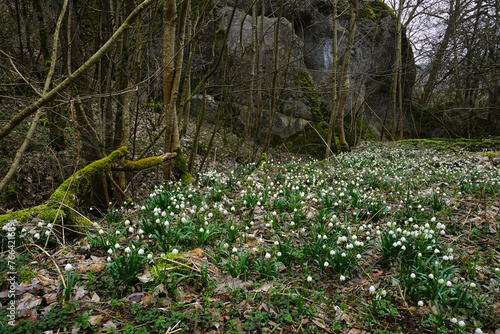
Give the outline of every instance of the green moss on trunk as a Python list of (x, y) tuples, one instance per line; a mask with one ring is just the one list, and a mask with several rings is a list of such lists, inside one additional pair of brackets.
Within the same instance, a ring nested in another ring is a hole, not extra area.
[(180, 179), (183, 184), (191, 184), (195, 181), (194, 180), (191, 175), (188, 171), (188, 167), (187, 162), (184, 156), (180, 147), (173, 151), (178, 154), (175, 158), (174, 170), (177, 175), (180, 175)]

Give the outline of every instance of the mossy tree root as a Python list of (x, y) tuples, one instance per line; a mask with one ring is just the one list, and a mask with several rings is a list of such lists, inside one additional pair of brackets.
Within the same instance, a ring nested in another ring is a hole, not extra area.
[(45, 221), (57, 224), (85, 225), (90, 223), (74, 213), (74, 207), (81, 202), (90, 201), (92, 194), (92, 182), (96, 177), (101, 176), (108, 172), (115, 171), (137, 171), (156, 166), (166, 161), (176, 157), (178, 153), (167, 153), (161, 156), (150, 157), (136, 161), (132, 161), (122, 160), (128, 152), (127, 147), (121, 147), (108, 156), (100, 160), (94, 162), (81, 169), (67, 179), (56, 189), (47, 202), (35, 207), (30, 208), (3, 215), (0, 215), (0, 227), (9, 221), (14, 219), (22, 223), (29, 221), (33, 218), (37, 217)]

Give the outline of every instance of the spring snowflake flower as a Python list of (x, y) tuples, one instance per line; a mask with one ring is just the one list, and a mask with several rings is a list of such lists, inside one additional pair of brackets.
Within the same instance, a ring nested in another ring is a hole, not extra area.
[(278, 251), (277, 254), (278, 257), (281, 257), (282, 255), (282, 253)]
[(178, 249), (173, 248), (175, 249), (172, 250), (172, 254), (176, 255), (177, 253), (178, 255)]
[(372, 285), (369, 289), (370, 294), (374, 294), (376, 290), (377, 289), (373, 286)]
[(39, 239), (40, 238), (40, 234), (39, 233), (35, 233), (34, 236), (35, 239)]
[(142, 249), (139, 249), (138, 253), (139, 255), (143, 255), (144, 253), (144, 249), (140, 248)]
[(307, 276), (307, 281), (310, 282), (313, 280), (311, 276)]
[(149, 260), (153, 259), (153, 256), (150, 252), (147, 256), (148, 261)]
[(475, 288), (476, 286), (477, 285), (473, 282), (471, 282), (470, 285), (471, 288)]
[(480, 328), (476, 328), (474, 334), (482, 334), (483, 332)]
[(440, 278), (438, 281), (439, 284), (443, 284), (444, 283), (444, 279)]
[(424, 304), (422, 300), (421, 300), (419, 301), (418, 301), (417, 305), (418, 303), (418, 306), (422, 307)]
[(235, 247), (233, 247), (232, 250), (233, 253), (235, 253), (239, 250)]
[(447, 281), (446, 284), (447, 287), (451, 287), (452, 286), (452, 282), (451, 281)]
[(329, 264), (326, 260), (324, 263), (325, 268), (326, 267), (330, 266), (329, 265)]
[(128, 247), (126, 247), (124, 251), (127, 253), (130, 253), (131, 251), (132, 250)]
[(449, 320), (453, 323), (457, 323), (458, 322), (456, 318), (452, 318)]
[(339, 279), (340, 279), (341, 283), (343, 281), (345, 281), (346, 277), (343, 275), (341, 275)]
[(458, 324), (460, 327), (464, 327), (465, 326), (465, 322), (461, 320), (461, 321), (458, 322)]
[(271, 258), (271, 254), (270, 253), (266, 253), (265, 256), (266, 259), (270, 259)]
[(73, 267), (72, 265), (68, 263), (67, 265), (66, 263), (65, 270), (68, 271), (70, 270), (74, 268)]

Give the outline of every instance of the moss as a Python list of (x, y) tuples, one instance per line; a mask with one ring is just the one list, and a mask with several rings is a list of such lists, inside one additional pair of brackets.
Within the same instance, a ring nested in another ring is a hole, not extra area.
[(187, 162), (184, 156), (180, 147), (173, 152), (177, 153), (177, 155), (175, 159), (175, 173), (180, 176), (181, 183), (187, 185), (187, 184), (191, 184), (195, 181), (194, 180), (192, 176), (188, 171), (188, 167)]
[(123, 168), (128, 171), (139, 171), (148, 168), (156, 166), (162, 163), (163, 159), (158, 156), (154, 156), (156, 157), (151, 157), (139, 160), (140, 161), (123, 161), (122, 164)]
[(152, 267), (151, 271), (150, 271), (153, 277), (158, 278), (162, 272), (168, 270), (174, 272), (179, 272), (184, 273), (188, 269), (171, 261), (175, 261), (184, 264), (188, 264), (186, 259), (182, 254), (178, 254), (168, 253), (163, 257), (157, 261), (156, 260), (156, 265)]
[(480, 155), (490, 158), (500, 157), (500, 152), (484, 152), (486, 153), (483, 153)]
[(4, 215), (0, 215), (0, 226), (2, 226), (11, 219), (16, 219), (22, 223), (29, 221), (34, 217), (38, 217), (48, 222), (54, 222), (61, 225), (66, 224), (83, 225), (90, 224), (84, 219), (74, 214), (72, 210), (79, 202), (79, 199), (87, 197), (90, 193), (93, 178), (106, 172), (116, 167), (116, 161), (128, 153), (126, 147), (122, 147), (111, 153), (108, 157), (94, 162), (83, 168), (67, 179), (58, 187), (50, 197), (47, 203), (31, 208)]
[(36, 277), (35, 273), (27, 269), (22, 269), (19, 273), (19, 283), (28, 282), (30, 282), (32, 279)]
[(396, 18), (395, 12), (382, 0), (373, 0), (364, 2), (364, 7), (358, 10), (358, 15), (361, 17), (367, 17), (376, 23), (382, 18), (388, 15), (393, 16), (391, 17)]
[(325, 116), (324, 116), (322, 111), (318, 104), (315, 93), (315, 89), (310, 79), (309, 74), (305, 71), (300, 71), (298, 76), (296, 80), (297, 84), (301, 87), (304, 95), (308, 100), (311, 106), (311, 112), (316, 120), (314, 121), (320, 122), (325, 120)]

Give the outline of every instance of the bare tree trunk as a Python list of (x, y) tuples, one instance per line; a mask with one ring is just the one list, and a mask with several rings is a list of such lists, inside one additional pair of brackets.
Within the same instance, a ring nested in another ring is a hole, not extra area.
[(276, 111), (276, 97), (277, 93), (276, 88), (276, 83), (278, 74), (279, 62), (279, 45), (280, 31), (281, 21), (283, 10), (283, 0), (280, 0), (280, 6), (278, 16), (276, 23), (274, 39), (275, 39), (274, 54), (274, 64), (272, 84), (271, 91), (271, 98), (268, 123), (262, 149), (261, 154), (257, 159), (257, 163), (261, 160), (261, 156), (263, 156), (267, 151), (268, 147), (270, 143), (270, 137), (274, 123), (274, 119)]
[(332, 99), (330, 115), (327, 137), (325, 156), (327, 158), (330, 156), (331, 148), (332, 137), (334, 137), (334, 130), (336, 114), (337, 98), (337, 77), (338, 55), (338, 43), (337, 20), (337, 10), (338, 0), (333, 0), (333, 12), (332, 16), (333, 22), (332, 50), (333, 59), (332, 68)]
[[(399, 0), (399, 4), (396, 18), (395, 55), (392, 73), (391, 88), (392, 114), (392, 119), (391, 136), (394, 141), (396, 137), (397, 120), (396, 122), (397, 115), (398, 105), (397, 93), (400, 86), (401, 72), (401, 56), (402, 58), (401, 49), (401, 21), (402, 9), (404, 4), (404, 0)], [(402, 121), (402, 108), (399, 109), (400, 114), (400, 118)], [(400, 126), (402, 126), (402, 122), (400, 122)]]
[[(167, 0), (164, 2), (163, 23), (164, 23), (163, 38), (163, 95), (165, 107), (165, 113), (166, 123), (164, 152), (174, 152), (178, 154), (175, 160), (175, 177), (180, 178), (183, 183), (191, 183), (194, 181), (188, 171), (188, 167), (185, 159), (181, 152), (178, 125), (176, 107), (176, 101), (182, 66), (182, 55), (181, 50), (178, 50), (178, 55), (176, 56), (175, 51), (176, 39), (175, 41), (177, 13), (175, 0)], [(164, 173), (164, 181), (169, 180), (171, 175), (171, 169), (169, 164), (165, 164), (163, 169)], [(177, 43), (178, 47), (182, 49), (182, 45), (183, 37), (180, 37), (180, 43)]]
[(345, 137), (344, 124), (344, 110), (347, 99), (349, 88), (349, 67), (356, 25), (356, 18), (358, 6), (358, 0), (350, 0), (351, 4), (350, 17), (350, 27), (347, 45), (344, 56), (341, 75), (342, 75), (340, 90), (340, 98), (337, 117), (336, 122), (336, 129), (338, 134), (340, 147), (344, 151), (348, 150), (348, 144)]

